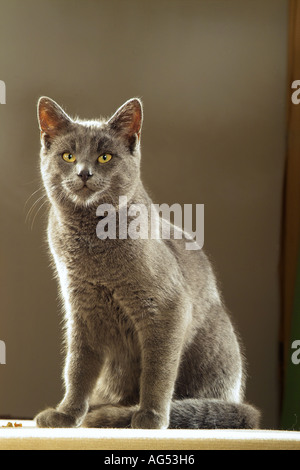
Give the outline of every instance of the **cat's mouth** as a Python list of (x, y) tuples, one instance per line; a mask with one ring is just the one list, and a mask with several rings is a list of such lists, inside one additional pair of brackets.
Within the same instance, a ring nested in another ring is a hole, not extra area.
[(98, 194), (97, 190), (90, 188), (87, 184), (83, 184), (80, 188), (74, 188), (71, 192), (70, 196), (73, 202), (77, 205), (82, 205), (86, 207), (87, 206), (93, 203), (97, 200)]
[(95, 192), (95, 190), (91, 188), (86, 184), (88, 183), (84, 183), (80, 188), (76, 189), (76, 193), (84, 193), (82, 194), (87, 193), (87, 194), (90, 193)]
[(82, 204), (85, 206), (95, 202), (99, 196), (99, 187), (97, 187), (95, 183), (92, 183), (88, 181), (81, 181), (83, 182), (76, 181), (76, 184), (73, 180), (69, 182), (65, 182), (64, 184), (66, 191), (71, 199), (75, 204)]

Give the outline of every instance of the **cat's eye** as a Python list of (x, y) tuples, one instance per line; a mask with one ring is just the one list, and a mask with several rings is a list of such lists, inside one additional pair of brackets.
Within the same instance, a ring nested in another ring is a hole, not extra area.
[(106, 163), (112, 159), (112, 155), (107, 153), (105, 153), (98, 157), (98, 162), (101, 163)]
[(76, 161), (76, 157), (73, 154), (66, 152), (62, 155), (63, 160), (69, 163), (72, 163)]

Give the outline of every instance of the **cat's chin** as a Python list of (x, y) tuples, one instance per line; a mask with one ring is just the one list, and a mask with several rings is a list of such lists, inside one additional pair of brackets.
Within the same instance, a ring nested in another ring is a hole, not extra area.
[(72, 202), (78, 207), (80, 206), (84, 208), (94, 205), (99, 201), (99, 192), (94, 191), (88, 188), (88, 187), (84, 187), (75, 193), (68, 194)]

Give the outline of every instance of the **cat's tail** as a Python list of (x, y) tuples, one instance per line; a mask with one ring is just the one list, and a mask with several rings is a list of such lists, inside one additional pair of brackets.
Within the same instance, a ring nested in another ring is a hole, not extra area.
[(197, 429), (255, 429), (259, 428), (260, 418), (260, 414), (258, 410), (249, 404), (232, 403), (214, 399), (186, 399), (184, 400), (177, 400), (172, 403), (169, 428), (174, 429), (178, 428)]
[[(231, 403), (215, 399), (185, 399), (173, 401), (171, 405), (169, 429), (259, 429), (260, 415), (259, 410), (248, 404)], [(91, 409), (87, 415), (83, 424), (84, 427), (98, 427), (121, 428), (131, 427), (131, 419), (134, 412), (138, 410), (138, 406), (127, 407), (115, 405), (102, 405), (97, 408)]]

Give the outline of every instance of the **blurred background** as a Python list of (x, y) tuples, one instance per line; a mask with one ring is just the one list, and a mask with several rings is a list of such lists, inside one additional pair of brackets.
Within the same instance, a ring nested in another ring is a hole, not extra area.
[(0, 285), (1, 292), (0, 337), (6, 344), (7, 364), (0, 366), (0, 416), (31, 417), (46, 406), (58, 404), (62, 397), (62, 317), (57, 299), (57, 288), (50, 265), (45, 237), (46, 209), (39, 200), (41, 183), (39, 176), (39, 132), (36, 117), (36, 104), (39, 96), (46, 95), (57, 101), (70, 115), (88, 118), (111, 115), (127, 99), (137, 96), (143, 100), (145, 117), (142, 137), (143, 179), (155, 203), (205, 204), (205, 248), (213, 260), (227, 305), (244, 344), (248, 365), (247, 400), (262, 409), (264, 428), (279, 427), (280, 401), (279, 359), (280, 297), (279, 268), (281, 246), (282, 202), (286, 148), (286, 123), (288, 43), (288, 0), (282, 0), (25, 0), (0, 0), (0, 79), (6, 82), (6, 104), (0, 106), (0, 208), (1, 222), (0, 245)]

